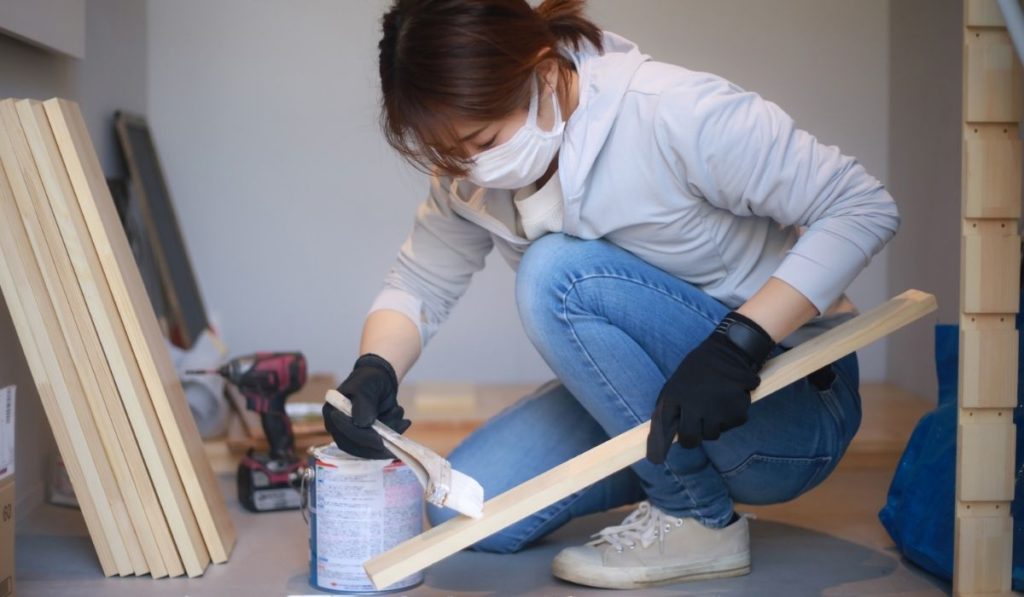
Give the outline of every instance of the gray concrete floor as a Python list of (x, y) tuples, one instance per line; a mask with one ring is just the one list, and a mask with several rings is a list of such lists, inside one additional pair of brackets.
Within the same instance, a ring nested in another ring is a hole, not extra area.
[[(908, 564), (895, 550), (876, 518), (891, 477), (891, 463), (870, 466), (844, 463), (824, 484), (791, 503), (768, 507), (739, 509), (759, 516), (752, 523), (753, 572), (745, 577), (675, 585), (629, 594), (662, 595), (854, 596), (867, 595), (909, 596), (950, 594), (949, 585)], [(230, 596), (282, 596), (320, 593), (308, 585), (307, 530), (298, 512), (251, 514), (238, 508), (230, 478), (222, 478), (239, 534), (239, 543), (227, 564), (212, 566), (198, 579), (103, 578), (78, 511), (49, 505), (41, 507), (25, 521), (16, 538), (16, 579), (18, 596)], [(591, 590), (555, 580), (550, 574), (549, 561), (561, 547), (579, 543), (604, 526), (618, 523), (626, 512), (616, 511), (576, 520), (534, 547), (512, 556), (462, 552), (430, 568), (424, 584), (404, 594), (415, 596), (524, 595), (564, 596), (607, 595), (607, 591)]]

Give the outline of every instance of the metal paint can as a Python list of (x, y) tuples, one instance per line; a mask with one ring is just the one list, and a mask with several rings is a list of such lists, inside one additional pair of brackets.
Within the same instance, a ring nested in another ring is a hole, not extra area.
[(424, 490), (411, 470), (402, 461), (368, 460), (354, 457), (340, 450), (333, 444), (309, 449), (309, 466), (304, 479), (310, 538), (310, 585), (327, 592), (375, 594), (404, 590), (421, 584), (425, 572), (416, 573), (381, 590), (376, 589), (362, 568), (365, 561), (421, 533), (423, 529)]

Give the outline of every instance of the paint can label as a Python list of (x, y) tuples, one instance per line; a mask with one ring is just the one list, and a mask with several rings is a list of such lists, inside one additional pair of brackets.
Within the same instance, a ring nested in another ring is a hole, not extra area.
[[(310, 517), (311, 585), (324, 590), (342, 592), (378, 592), (362, 568), (365, 561), (421, 533), (423, 529), (423, 490), (412, 471), (400, 461), (364, 460), (347, 455), (333, 445), (311, 449)], [(405, 589), (422, 582), (424, 573), (420, 572), (387, 587), (384, 591)]]

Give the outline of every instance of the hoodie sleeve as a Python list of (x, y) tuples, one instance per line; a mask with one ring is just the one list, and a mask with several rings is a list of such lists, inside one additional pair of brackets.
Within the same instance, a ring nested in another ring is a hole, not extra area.
[(401, 247), (396, 260), (385, 279), (383, 287), (370, 309), (370, 313), (384, 309), (399, 311), (407, 316), (418, 326), (422, 347), (427, 344), (469, 286), (472, 275), (484, 267), (486, 257), (492, 248), (493, 241), (489, 232), (453, 213), (448, 204), (448, 195), (440, 178), (433, 176), (429, 196), (418, 208), (412, 230)]
[(797, 128), (791, 117), (774, 104), (723, 79), (711, 75), (695, 84), (679, 86), (663, 93), (658, 103), (656, 134), (659, 147), (677, 175), (681, 184), (713, 205), (739, 216), (761, 216), (787, 226), (807, 226), (806, 230), (772, 275), (794, 287), (812, 302), (820, 313), (824, 313), (898, 230), (900, 220), (896, 204), (883, 185), (851, 157), (842, 155), (837, 147), (824, 145), (808, 132)]

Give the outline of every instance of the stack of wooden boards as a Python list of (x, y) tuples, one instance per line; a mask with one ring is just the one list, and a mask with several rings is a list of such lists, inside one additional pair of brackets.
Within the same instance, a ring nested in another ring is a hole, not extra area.
[(202, 444), (78, 107), (72, 102), (56, 99), (44, 101), (0, 99), (0, 283), (47, 416), (76, 493), (104, 575), (200, 576), (209, 563), (226, 561), (235, 541), (235, 531)]

